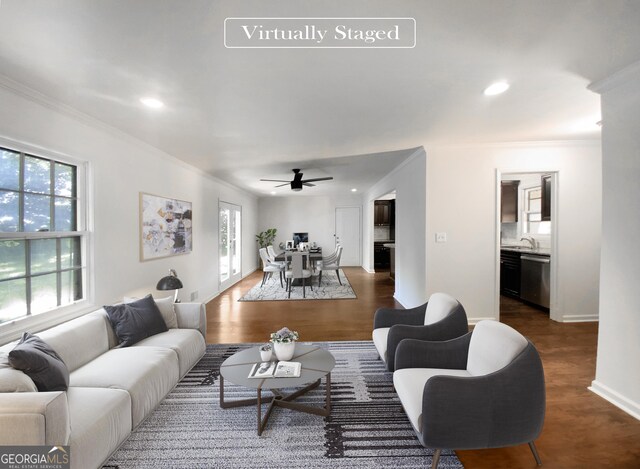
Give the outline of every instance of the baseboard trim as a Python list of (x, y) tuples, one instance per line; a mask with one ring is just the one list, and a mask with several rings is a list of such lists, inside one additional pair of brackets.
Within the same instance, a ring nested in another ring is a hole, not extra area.
[(633, 417), (640, 420), (640, 404), (630, 400), (616, 391), (601, 383), (594, 379), (588, 389)]
[(472, 326), (474, 326), (480, 321), (487, 320), (496, 321), (496, 318), (492, 317), (482, 317), (478, 318), (468, 318), (468, 324)]
[(562, 317), (562, 322), (570, 323), (577, 322), (596, 322), (600, 321), (598, 315), (565, 315), (563, 316)]
[(258, 270), (260, 269), (256, 268), (246, 274), (242, 275), (240, 279), (239, 280), (235, 282), (224, 290), (220, 291), (220, 290), (215, 293), (203, 301), (204, 305), (211, 301), (217, 297), (223, 292), (237, 284), (239, 282), (243, 280)]
[(366, 272), (371, 274), (375, 274), (375, 270), (374, 269), (370, 269), (363, 266), (362, 267)]

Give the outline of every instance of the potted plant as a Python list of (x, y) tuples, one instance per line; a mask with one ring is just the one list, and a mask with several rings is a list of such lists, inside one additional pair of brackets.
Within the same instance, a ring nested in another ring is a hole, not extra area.
[(264, 362), (269, 361), (271, 360), (272, 352), (272, 347), (271, 343), (268, 343), (263, 345), (259, 348), (261, 359)]
[(276, 332), (271, 334), (270, 340), (273, 344), (274, 351), (278, 360), (283, 361), (289, 360), (293, 357), (295, 349), (295, 341), (298, 340), (299, 336), (298, 332), (289, 330), (287, 327), (284, 327)]
[(273, 228), (266, 229), (268, 230), (263, 231), (256, 235), (256, 240), (260, 248), (265, 248), (270, 245), (272, 245), (277, 233), (277, 229)]

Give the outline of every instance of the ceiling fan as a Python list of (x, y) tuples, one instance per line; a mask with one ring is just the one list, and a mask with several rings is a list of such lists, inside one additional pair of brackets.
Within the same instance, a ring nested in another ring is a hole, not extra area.
[(303, 180), (303, 174), (300, 169), (291, 169), (294, 173), (294, 179), (290, 181), (265, 179), (260, 179), (260, 181), (275, 182), (280, 182), (285, 183), (274, 187), (283, 187), (290, 183), (291, 190), (296, 191), (302, 191), (303, 186), (307, 186), (312, 187), (316, 185), (310, 183), (315, 182), (329, 180), (333, 180), (333, 177), (316, 178)]

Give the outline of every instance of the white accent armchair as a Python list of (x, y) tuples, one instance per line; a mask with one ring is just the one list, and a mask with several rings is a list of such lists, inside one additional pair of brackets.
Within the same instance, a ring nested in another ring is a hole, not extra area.
[(403, 339), (397, 347), (393, 380), (396, 391), (422, 446), (436, 449), (432, 463), (432, 469), (437, 468), (441, 449), (478, 449), (511, 446), (528, 443), (538, 466), (542, 464), (534, 442), (541, 433), (544, 421), (546, 403), (544, 373), (541, 360), (535, 346), (517, 331), (506, 325), (495, 321), (480, 321), (470, 333), (452, 340), (439, 342)]
[(375, 312), (372, 338), (381, 358), (386, 363), (388, 371), (393, 371), (396, 349), (401, 340), (407, 338), (436, 341), (449, 340), (463, 335), (468, 332), (468, 323), (464, 307), (453, 297), (444, 293), (433, 293), (427, 303), (411, 309), (400, 309), (380, 308)]

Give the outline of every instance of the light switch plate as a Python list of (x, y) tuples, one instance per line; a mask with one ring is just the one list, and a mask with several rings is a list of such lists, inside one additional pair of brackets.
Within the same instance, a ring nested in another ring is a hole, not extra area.
[(437, 243), (443, 243), (447, 242), (447, 233), (445, 232), (439, 232), (435, 234), (436, 242)]

